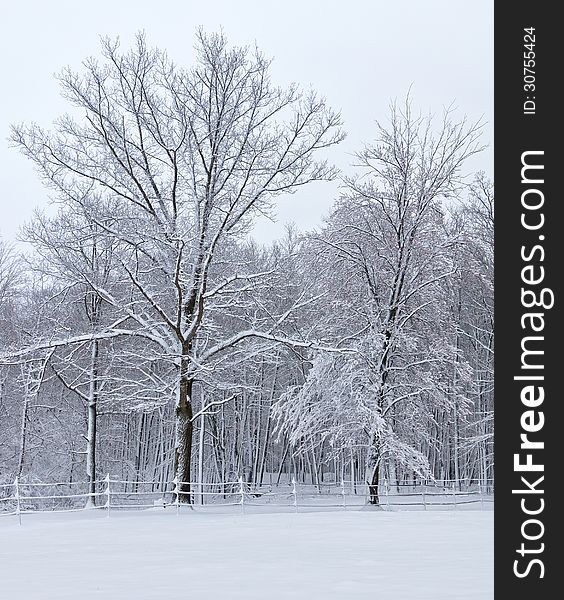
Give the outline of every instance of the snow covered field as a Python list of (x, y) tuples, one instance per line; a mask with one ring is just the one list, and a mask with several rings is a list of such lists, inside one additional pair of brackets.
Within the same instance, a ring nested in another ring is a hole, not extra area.
[(327, 599), (430, 600), (490, 600), (493, 596), (493, 511), (396, 512), (374, 511), (256, 514), (173, 513), (153, 510), (144, 513), (130, 512), (114, 513), (108, 520), (102, 512), (26, 515), (20, 527), (15, 517), (0, 519), (0, 588), (3, 599), (46, 600), (80, 599), (137, 600), (195, 598), (199, 600), (254, 599), (323, 600)]

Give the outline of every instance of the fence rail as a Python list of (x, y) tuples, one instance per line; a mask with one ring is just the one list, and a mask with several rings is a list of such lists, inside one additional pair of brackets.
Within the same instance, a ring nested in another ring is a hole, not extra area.
[[(108, 518), (113, 510), (163, 508), (172, 508), (178, 513), (189, 499), (191, 506), (203, 509), (239, 506), (243, 513), (246, 507), (284, 507), (297, 511), (301, 510), (363, 507), (368, 496), (367, 485), (363, 482), (347, 481), (311, 484), (299, 483), (294, 480), (276, 485), (255, 485), (247, 483), (241, 478), (235, 481), (206, 483), (147, 481), (129, 481), (111, 478), (109, 474), (103, 480), (95, 481), (93, 493), (85, 482), (24, 482), (16, 478), (13, 483), (0, 484), (0, 516), (16, 516), (21, 524), (21, 514), (48, 512), (72, 512), (91, 509), (105, 510)], [(454, 510), (473, 503), (482, 509), (493, 502), (493, 481), (477, 482), (446, 480), (441, 482), (391, 483), (384, 481), (379, 487), (379, 499), (381, 508), (392, 510), (421, 509), (426, 510), (450, 508)], [(191, 492), (182, 491), (188, 485)]]

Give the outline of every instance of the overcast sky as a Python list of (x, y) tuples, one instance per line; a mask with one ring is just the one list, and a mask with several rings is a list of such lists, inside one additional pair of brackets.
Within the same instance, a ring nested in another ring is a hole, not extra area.
[[(0, 42), (0, 64), (3, 80), (0, 104), (0, 234), (6, 241), (15, 241), (19, 229), (37, 207), (48, 207), (48, 195), (27, 159), (10, 147), (7, 139), (10, 123), (34, 121), (46, 127), (67, 108), (53, 75), (67, 65), (79, 70), (83, 58), (99, 54), (99, 36), (119, 36), (124, 49), (130, 45), (136, 32), (145, 30), (149, 44), (165, 49), (176, 62), (188, 66), (192, 63), (195, 31), (199, 25), (209, 32), (222, 28), (230, 41), (237, 45), (255, 44), (268, 56), (273, 57), (272, 80), (278, 84), (296, 82), (325, 96), (329, 105), (341, 112), (348, 138), (331, 152), (330, 158), (345, 172), (350, 172), (351, 154), (376, 136), (375, 120), (386, 121), (391, 98), (404, 98), (410, 86), (414, 107), (440, 115), (444, 106), (454, 102), (460, 114), (472, 121), (484, 118), (483, 142), (491, 146), (467, 166), (472, 170), (483, 170), (493, 178), (493, 1), (420, 0), (287, 0), (280, 2), (250, 0), (199, 2), (188, 0), (98, 0), (89, 3), (59, 0), (3, 3)], [(317, 226), (338, 193), (338, 184), (317, 183), (293, 195), (278, 199), (278, 223), (260, 222), (256, 229), (256, 237), (264, 241), (279, 235), (285, 222), (294, 221), (303, 229)]]

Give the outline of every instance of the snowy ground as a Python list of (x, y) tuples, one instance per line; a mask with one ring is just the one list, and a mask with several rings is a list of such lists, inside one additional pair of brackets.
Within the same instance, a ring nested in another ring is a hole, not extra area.
[(16, 516), (0, 518), (0, 592), (5, 600), (87, 600), (101, 598), (109, 600), (144, 600), (194, 598), (201, 600), (279, 600), (364, 600), (491, 600), (493, 596), (493, 511), (392, 512), (359, 510), (327, 512), (252, 514), (220, 514), (195, 511), (178, 515), (167, 510), (139, 512), (116, 512), (108, 519), (102, 511), (61, 514), (25, 514), (19, 527)]

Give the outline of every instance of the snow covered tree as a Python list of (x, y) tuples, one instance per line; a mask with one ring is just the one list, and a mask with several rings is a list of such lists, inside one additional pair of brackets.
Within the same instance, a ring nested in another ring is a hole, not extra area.
[(22, 274), (20, 261), (12, 248), (0, 238), (0, 311), (6, 310), (16, 291), (18, 285), (22, 280)]
[[(457, 196), (462, 186), (461, 167), (467, 158), (478, 151), (479, 126), (453, 122), (447, 110), (437, 129), (431, 117), (414, 116), (409, 98), (402, 109), (393, 104), (389, 127), (379, 126), (379, 139), (357, 155), (363, 175), (346, 180), (348, 192), (338, 201), (325, 229), (315, 238), (320, 253), (326, 253), (330, 266), (323, 284), (341, 290), (335, 302), (340, 308), (335, 317), (337, 338), (353, 338), (357, 356), (316, 359), (304, 388), (293, 392), (293, 401), (288, 397), (280, 415), (287, 427), (297, 427), (297, 419), (301, 419), (300, 434), (308, 424), (334, 437), (348, 430), (349, 444), (356, 444), (359, 430), (368, 436), (369, 502), (377, 505), (380, 468), (384, 457), (390, 455), (411, 465), (419, 473), (429, 472), (421, 453), (400, 440), (395, 421), (419, 415), (421, 406), (448, 401), (441, 374), (444, 365), (456, 362), (456, 350), (449, 339), (441, 283), (453, 273), (452, 246), (459, 241), (446, 234), (443, 203)], [(315, 402), (333, 425), (327, 429), (326, 419), (315, 419), (311, 413)]]
[[(96, 336), (104, 327), (103, 315), (104, 301), (97, 291), (100, 286), (109, 289), (112, 284), (111, 273), (114, 261), (115, 240), (109, 237), (93, 222), (84, 218), (82, 214), (62, 209), (56, 217), (49, 218), (38, 213), (25, 229), (26, 240), (34, 245), (35, 254), (31, 260), (32, 269), (42, 277), (52, 282), (54, 291), (44, 301), (51, 304), (56, 312), (51, 324), (51, 334), (63, 340), (69, 329), (91, 334), (91, 339), (77, 344), (62, 345), (50, 355), (50, 365), (57, 378), (83, 402), (86, 415), (86, 431), (81, 433), (86, 442), (86, 474), (89, 492), (93, 502), (97, 477), (96, 460), (98, 402), (104, 369), (101, 358), (101, 342)], [(60, 308), (61, 303), (65, 307), (62, 315)]]
[(87, 60), (83, 75), (66, 70), (60, 77), (64, 95), (83, 116), (81, 122), (64, 115), (52, 133), (34, 125), (14, 128), (12, 139), (37, 166), (47, 184), (57, 192), (58, 200), (92, 223), (115, 243), (119, 261), (114, 267), (125, 284), (117, 289), (83, 275), (97, 297), (123, 314), (120, 333), (146, 339), (145, 351), (171, 363), (175, 370), (176, 417), (175, 468), (182, 500), (190, 500), (194, 381), (211, 359), (254, 336), (274, 337), (288, 313), (274, 315), (262, 331), (245, 323), (232, 335), (224, 336), (215, 321), (226, 301), (264, 274), (249, 271), (246, 265), (232, 264), (232, 272), (215, 271), (215, 257), (234, 239), (246, 232), (255, 214), (267, 212), (276, 197), (313, 181), (331, 179), (336, 171), (323, 160), (316, 159), (318, 152), (342, 140), (339, 117), (314, 93), (303, 93), (294, 86), (281, 90), (269, 81), (269, 62), (257, 51), (229, 47), (223, 35), (198, 34), (196, 67), (186, 71), (171, 62), (163, 51), (148, 48), (142, 35), (132, 51), (121, 54), (117, 42), (104, 41), (103, 62)]
[(473, 406), (461, 440), (462, 449), (466, 457), (466, 476), (486, 481), (493, 478), (493, 424), (494, 340), (494, 202), (493, 185), (483, 173), (478, 173), (470, 185), (468, 194), (459, 212), (465, 237), (465, 243), (458, 259), (460, 276), (459, 280), (461, 300), (460, 321), (460, 345), (475, 374), (472, 388), (470, 392)]
[[(0, 352), (5, 350), (17, 340), (18, 326), (17, 321), (18, 289), (22, 279), (21, 263), (12, 248), (0, 238)], [(18, 376), (17, 367), (0, 363), (0, 435), (0, 461), (8, 468), (15, 456), (15, 446), (16, 432), (18, 427), (16, 414), (20, 413), (15, 401), (12, 391), (14, 379)]]

